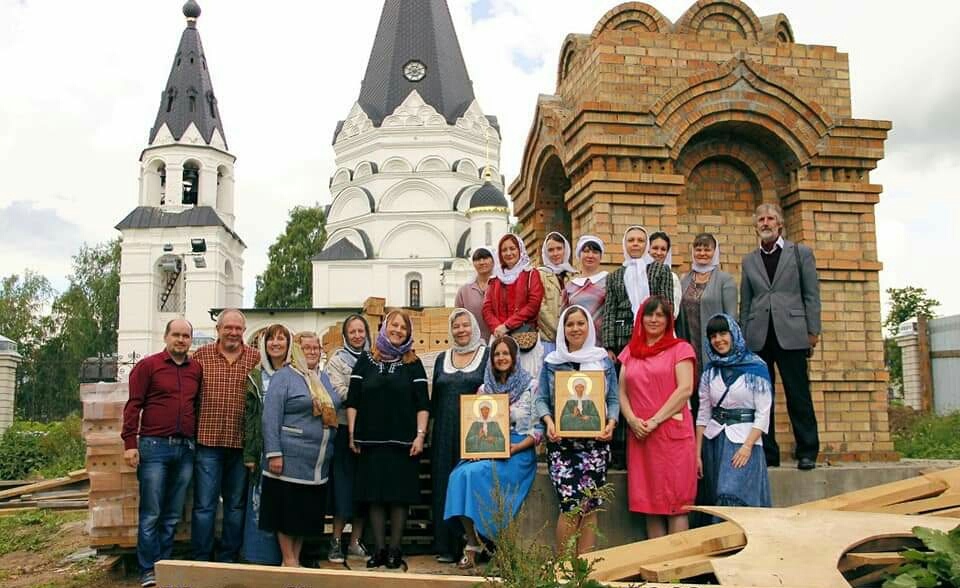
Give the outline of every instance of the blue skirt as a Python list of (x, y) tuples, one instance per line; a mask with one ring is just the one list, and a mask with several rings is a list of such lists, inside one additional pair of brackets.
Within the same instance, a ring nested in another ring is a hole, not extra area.
[(282, 558), (276, 534), (259, 528), (262, 481), (262, 475), (251, 475), (248, 485), (248, 494), (246, 504), (246, 512), (241, 553), (242, 559), (248, 563), (266, 565), (280, 565)]
[[(477, 531), (486, 538), (495, 540), (501, 528), (515, 517), (532, 486), (536, 471), (536, 454), (532, 447), (504, 460), (461, 461), (450, 475), (446, 497), (444, 519), (464, 516), (474, 521)], [(500, 493), (503, 497), (506, 520), (500, 520), (494, 498), (495, 478), (500, 488)], [(527, 436), (511, 432), (511, 443), (521, 443)]]
[(762, 445), (753, 445), (750, 460), (741, 468), (734, 468), (731, 462), (734, 455), (742, 445), (729, 440), (723, 431), (712, 439), (704, 439), (703, 450), (703, 505), (750, 507), (770, 507), (772, 503), (765, 456)]

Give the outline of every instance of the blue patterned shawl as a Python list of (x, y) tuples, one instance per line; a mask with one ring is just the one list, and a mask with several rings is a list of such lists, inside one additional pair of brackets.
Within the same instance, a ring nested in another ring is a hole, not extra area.
[(719, 313), (709, 318), (723, 317), (727, 322), (732, 340), (731, 350), (727, 354), (722, 356), (717, 353), (709, 342), (706, 346), (708, 361), (704, 371), (704, 377), (714, 377), (717, 369), (725, 383), (728, 387), (742, 375), (746, 377), (746, 384), (752, 390), (757, 391), (762, 389), (771, 390), (771, 385), (768, 367), (762, 359), (748, 348), (739, 325), (734, 318), (727, 314)]

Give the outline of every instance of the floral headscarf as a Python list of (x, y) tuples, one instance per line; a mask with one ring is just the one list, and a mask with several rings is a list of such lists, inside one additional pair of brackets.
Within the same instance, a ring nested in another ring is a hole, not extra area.
[[(528, 389), (533, 377), (519, 364), (519, 359), (515, 359), (509, 375), (505, 383), (498, 382), (495, 376), (493, 362), (494, 350), (499, 343), (495, 342), (490, 352), (490, 357), (484, 372), (484, 389), (491, 394), (509, 394), (510, 402), (514, 402)], [(511, 355), (515, 358), (519, 358), (519, 347), (514, 339), (508, 336), (502, 339), (514, 349)]]
[[(502, 237), (498, 243), (497, 250), (497, 254), (495, 258), (498, 262), (495, 266), (495, 275), (502, 284), (509, 285), (513, 284), (519, 277), (524, 270), (528, 269), (530, 263), (530, 259), (525, 246), (519, 236), (509, 233)], [(500, 255), (500, 250), (504, 241), (513, 238), (519, 250), (519, 258), (516, 264), (511, 268), (505, 268)]]

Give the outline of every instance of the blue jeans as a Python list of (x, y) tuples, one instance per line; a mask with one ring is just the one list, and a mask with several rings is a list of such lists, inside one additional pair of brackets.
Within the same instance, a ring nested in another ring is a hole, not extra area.
[(223, 497), (223, 516), (221, 540), (217, 554), (217, 562), (232, 563), (238, 561), (243, 532), (247, 472), (243, 462), (243, 449), (204, 446), (198, 444), (197, 448), (191, 537), (194, 559), (198, 561), (210, 561), (213, 551), (215, 518), (220, 497)]
[(156, 562), (170, 557), (174, 541), (175, 529), (183, 510), (186, 493), (193, 475), (195, 447), (193, 440), (184, 438), (140, 437), (139, 444), (140, 461), (137, 471), (140, 495), (137, 550), (138, 562), (142, 572), (153, 570)]

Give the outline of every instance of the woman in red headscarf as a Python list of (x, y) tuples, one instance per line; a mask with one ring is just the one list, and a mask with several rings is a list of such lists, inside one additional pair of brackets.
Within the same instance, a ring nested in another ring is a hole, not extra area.
[(694, 387), (695, 352), (689, 343), (675, 337), (672, 307), (668, 300), (653, 295), (644, 301), (637, 315), (631, 340), (619, 357), (623, 367), (620, 376), (621, 411), (629, 427), (627, 446), (628, 498), (629, 510), (646, 515), (647, 536), (651, 538), (688, 529), (686, 508), (694, 503), (697, 486), (696, 446), (692, 417), (688, 402)]

